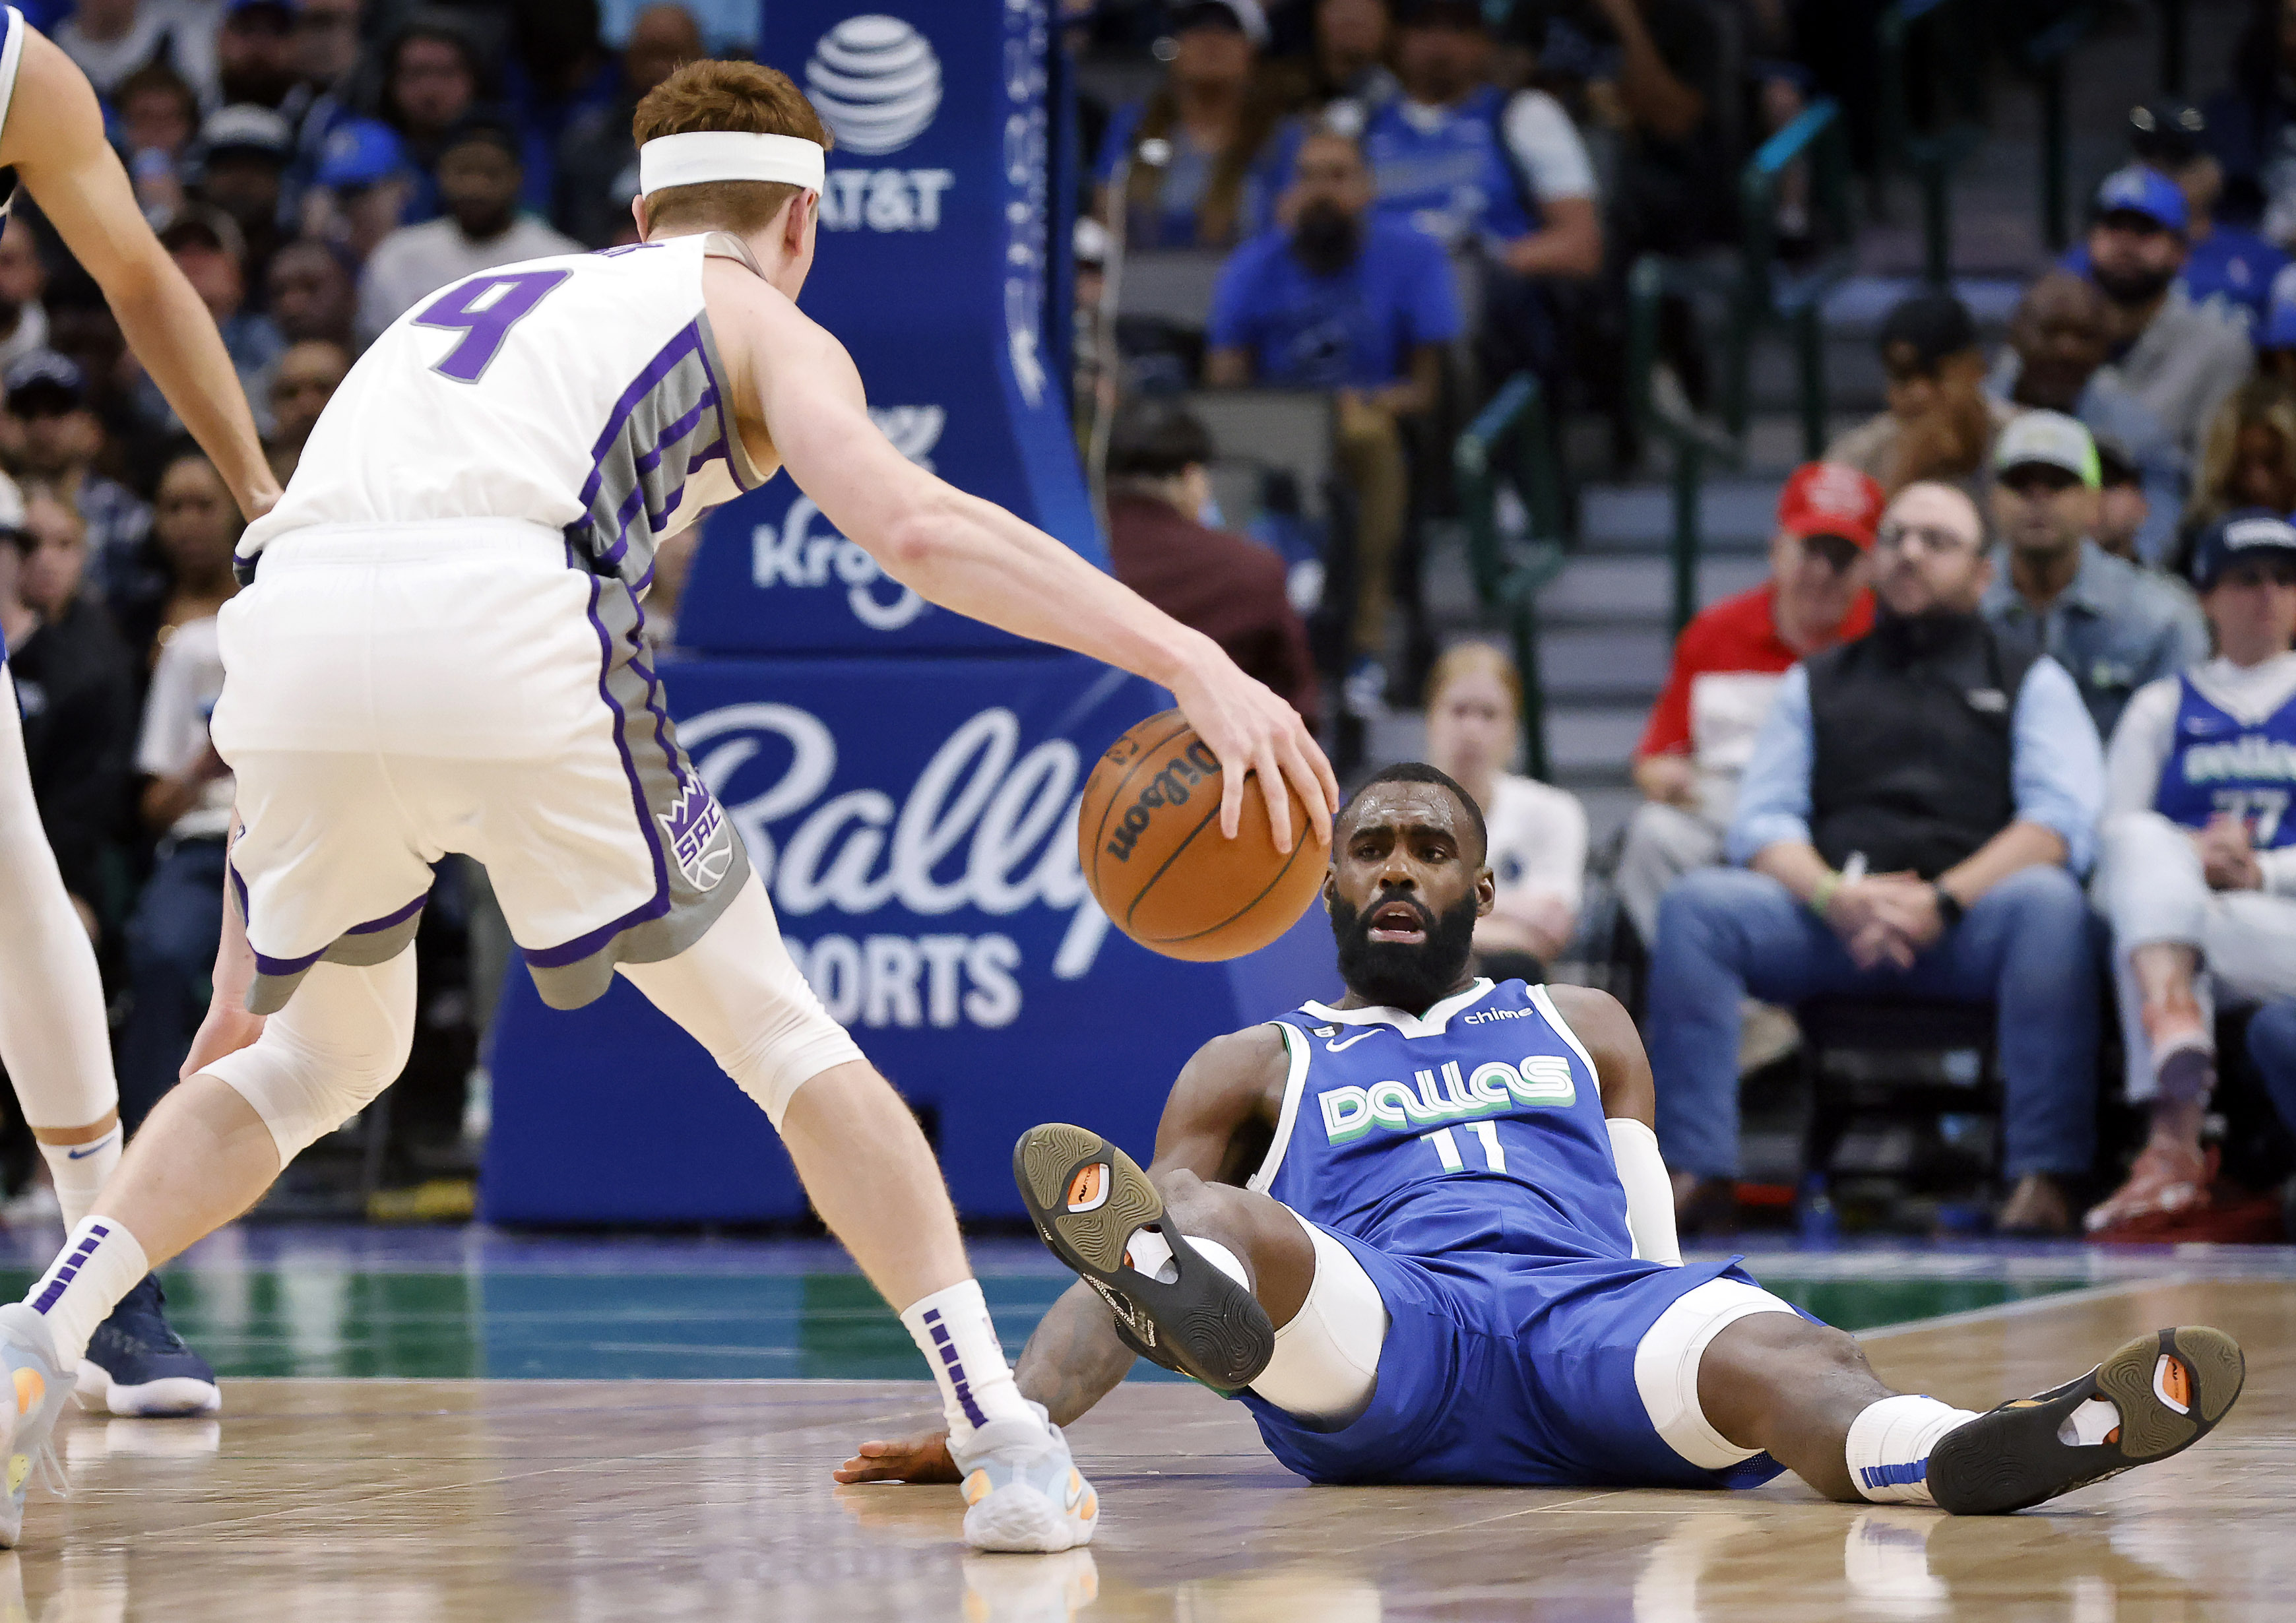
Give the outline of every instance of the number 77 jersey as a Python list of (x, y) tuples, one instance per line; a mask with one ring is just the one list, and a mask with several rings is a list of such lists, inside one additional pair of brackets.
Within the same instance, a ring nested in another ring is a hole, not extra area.
[(1554, 1258), (1630, 1258), (1634, 1250), (1593, 1062), (1544, 988), (1481, 980), (1417, 1016), (1388, 1008), (1336, 1009), (1314, 1002), (1276, 1019), (1291, 1063), (1278, 1127), (1266, 1160), (1249, 1184), (1282, 1201), (1305, 1217), (1393, 1254), (1425, 1257), (1467, 1251)]
[(249, 574), (261, 548), (285, 533), (322, 526), (367, 529), (503, 518), (560, 529), (591, 569), (644, 590), (659, 542), (760, 480), (741, 443), (702, 294), (702, 265), (713, 256), (755, 265), (738, 238), (715, 234), (504, 266), (460, 280), (419, 301), (388, 327), (353, 367), (314, 428), (282, 502), (242, 537), (239, 564)]

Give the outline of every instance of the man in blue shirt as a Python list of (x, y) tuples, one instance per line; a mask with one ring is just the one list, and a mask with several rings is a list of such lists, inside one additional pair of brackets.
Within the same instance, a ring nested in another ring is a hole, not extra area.
[(1725, 854), (1743, 869), (1702, 869), (1674, 885), (1661, 905), (1652, 962), (1648, 1029), (1660, 1141), (1685, 1222), (1726, 1202), (1738, 1171), (1736, 1057), (1744, 997), (1790, 1004), (1825, 995), (1949, 999), (1994, 1004), (2005, 1086), (2003, 1173), (2014, 1188), (1996, 1218), (2003, 1232), (2064, 1234), (2073, 1216), (2063, 1182), (2087, 1172), (2093, 1155), (2098, 996), (2086, 902), (2076, 877), (2090, 865), (2103, 789), (2102, 748), (2074, 684), (2055, 661), (2005, 645), (1976, 611), (1990, 572), (1980, 516), (1964, 492), (1924, 481), (1901, 490), (1883, 515), (1874, 555), (1877, 619), (1872, 634), (1809, 658), (1788, 671), (1745, 769)]
[(1353, 621), (1353, 651), (1361, 660), (1376, 660), (1384, 649), (1392, 562), (1403, 529), (1408, 494), (1398, 421), (1426, 412), (1438, 398), (1443, 348), (1459, 335), (1462, 323), (1447, 264), (1436, 242), (1374, 210), (1371, 176), (1354, 141), (1328, 129), (1308, 136), (1300, 152), (1282, 209), (1291, 225), (1249, 241), (1231, 257), (1216, 291), (1210, 328), (1209, 381), (1215, 387), (1265, 386), (1337, 390), (1339, 455), (1357, 502), (1357, 558), (1359, 587)]

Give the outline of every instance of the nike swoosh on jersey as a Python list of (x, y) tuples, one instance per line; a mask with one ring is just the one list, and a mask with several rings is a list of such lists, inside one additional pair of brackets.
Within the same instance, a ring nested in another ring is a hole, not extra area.
[(1327, 1052), (1336, 1053), (1374, 1035), (1377, 1035), (1382, 1029), (1374, 1027), (1356, 1033), (1345, 1038), (1336, 1039), (1327, 1042), (1326, 1046)]

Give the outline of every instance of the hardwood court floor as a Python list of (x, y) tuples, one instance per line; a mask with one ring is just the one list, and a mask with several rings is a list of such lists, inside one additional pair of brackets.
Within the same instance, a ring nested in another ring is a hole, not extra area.
[(433, 1619), (939, 1619), (1057, 1623), (1071, 1618), (1206, 1623), (1377, 1623), (1382, 1619), (1598, 1619), (1651, 1623), (1853, 1619), (1897, 1623), (1966, 1617), (2098, 1623), (2292, 1616), (2296, 1592), (2296, 1283), (2257, 1281), (2113, 1284), (1869, 1338), (1883, 1377), (1976, 1408), (2066, 1379), (2127, 1334), (2174, 1321), (2210, 1321), (2239, 1336), (2250, 1356), (2243, 1404), (2208, 1442), (2168, 1464), (2082, 1491), (2047, 1512), (1984, 1521), (1819, 1502), (1789, 1480), (1752, 1494), (1310, 1488), (1270, 1461), (1242, 1410), (1189, 1386), (1128, 1384), (1072, 1434), (1108, 1509), (1093, 1549), (1057, 1557), (969, 1556), (957, 1545), (958, 1501), (950, 1488), (835, 1488), (825, 1473), (855, 1439), (922, 1417), (931, 1401), (922, 1383), (811, 1381), (237, 1381), (219, 1422), (67, 1422), (73, 1497), (34, 1496), (20, 1554), (0, 1558), (0, 1618), (37, 1622), (430, 1623)]

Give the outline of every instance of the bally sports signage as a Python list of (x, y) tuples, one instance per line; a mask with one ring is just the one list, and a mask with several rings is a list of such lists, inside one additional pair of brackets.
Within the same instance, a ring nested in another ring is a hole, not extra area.
[[(1018, 1134), (1045, 1119), (1085, 1119), (1144, 1156), (1170, 1080), (1202, 1041), (1336, 989), (1329, 926), (1318, 909), (1277, 945), (1229, 963), (1186, 963), (1152, 954), (1116, 932), (1086, 891), (1078, 857), (1076, 813), (1086, 771), (1111, 739), (1169, 701), (1151, 685), (1072, 655), (1046, 657), (678, 661), (663, 668), (672, 714), (713, 811), (732, 825), (767, 888), (793, 957), (825, 1004), (930, 1122), (960, 1209), (973, 1214), (1021, 1214), (1008, 1167)], [(802, 1215), (804, 1202), (765, 1119), (694, 1044), (623, 983), (589, 1008), (563, 1013), (542, 1006), (522, 967), (512, 968), (495, 1036), (494, 1116), (484, 1192), (491, 1217), (533, 1221), (771, 1219)]]
[[(1051, 199), (1046, 61), (1050, 0), (775, 0), (766, 9), (759, 57), (795, 78), (832, 129), (815, 265), (800, 304), (850, 348), (867, 386), (874, 415), (900, 450), (1104, 563), (1069, 427), (1064, 381), (1052, 374), (1045, 304)], [(709, 520), (679, 620), (683, 643), (710, 653), (1022, 651), (1011, 638), (931, 607), (889, 578), (783, 477), (764, 491), (732, 503)]]

